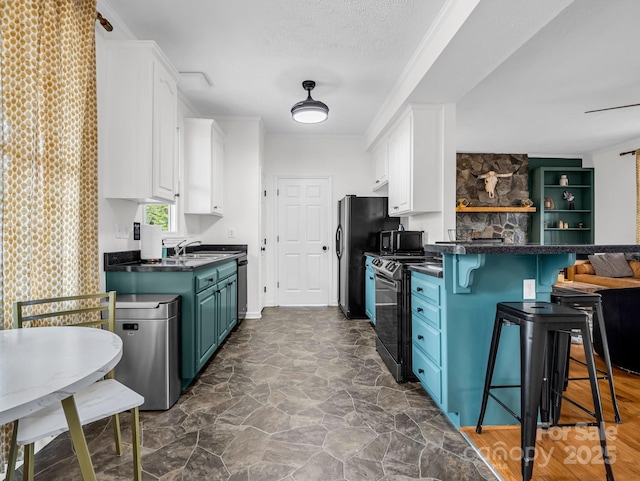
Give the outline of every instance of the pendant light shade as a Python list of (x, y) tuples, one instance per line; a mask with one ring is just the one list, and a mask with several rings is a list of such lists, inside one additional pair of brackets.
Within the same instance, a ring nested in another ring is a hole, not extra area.
[(291, 113), (294, 120), (301, 123), (311, 124), (312, 123), (319, 123), (325, 121), (328, 117), (329, 108), (322, 102), (312, 99), (310, 92), (315, 88), (315, 82), (310, 80), (306, 80), (302, 82), (303, 88), (308, 91), (308, 96), (306, 100), (296, 103), (291, 109)]

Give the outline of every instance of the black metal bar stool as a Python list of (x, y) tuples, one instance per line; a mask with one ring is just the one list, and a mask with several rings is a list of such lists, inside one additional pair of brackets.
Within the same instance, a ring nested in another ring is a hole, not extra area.
[[(606, 371), (597, 370), (602, 376), (597, 379), (605, 379), (608, 381), (610, 390), (616, 423), (622, 423), (617, 402), (612, 371), (612, 367), (610, 358), (600, 294), (579, 291), (568, 289), (555, 289), (551, 294), (551, 302), (558, 304), (575, 308), (591, 309), (593, 314), (593, 321), (598, 323), (601, 335)], [(563, 359), (564, 350), (560, 350), (560, 354), (557, 359), (560, 370), (565, 365), (565, 371), (559, 370), (561, 379), (556, 380), (562, 383), (562, 390), (566, 389), (567, 381), (582, 380), (586, 380), (589, 378), (579, 377), (568, 377), (569, 369), (569, 359), (584, 365), (587, 365), (581, 361), (576, 359), (568, 355)], [(561, 403), (563, 396), (558, 396), (554, 398), (552, 416), (556, 425), (559, 419)], [(565, 397), (568, 401), (584, 410), (584, 408), (569, 398)], [(583, 346), (589, 346), (583, 340)]]
[[(530, 481), (533, 471), (538, 413), (540, 409), (542, 419), (548, 418), (548, 412), (551, 386), (548, 381), (552, 363), (553, 339), (559, 331), (568, 336), (571, 330), (580, 328), (584, 341), (591, 342), (587, 317), (584, 312), (562, 305), (545, 302), (502, 302), (497, 304), (496, 314), (489, 355), (482, 401), (476, 432), (480, 434), (489, 396), (495, 400), (521, 423), (521, 467), (523, 481)], [(503, 325), (518, 325), (520, 329), (520, 345), (521, 385), (491, 385)], [(597, 425), (606, 473), (606, 481), (614, 481), (613, 474), (606, 444), (606, 437), (594, 358), (592, 350), (585, 350), (585, 356), (590, 379), (596, 422), (590, 425)], [(511, 388), (516, 387), (521, 389), (521, 412), (519, 417), (491, 392), (492, 389)]]

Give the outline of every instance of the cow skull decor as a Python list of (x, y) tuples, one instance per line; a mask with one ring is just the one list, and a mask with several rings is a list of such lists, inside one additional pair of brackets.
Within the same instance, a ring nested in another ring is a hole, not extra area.
[(505, 177), (509, 177), (513, 176), (513, 172), (508, 174), (498, 174), (494, 171), (489, 171), (484, 174), (479, 175), (477, 179), (484, 179), (485, 183), (485, 190), (488, 194), (489, 198), (495, 198), (495, 188), (498, 182), (498, 178)]

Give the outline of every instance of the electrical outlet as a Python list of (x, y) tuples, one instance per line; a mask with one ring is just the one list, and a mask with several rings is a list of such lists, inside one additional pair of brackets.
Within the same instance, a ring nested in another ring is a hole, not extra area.
[(228, 237), (230, 238), (234, 238), (235, 236), (235, 228), (230, 227), (229, 229), (228, 227)]
[[(133, 225), (133, 232), (134, 240), (140, 240), (140, 231), (141, 227), (140, 226), (140, 222), (134, 222)], [(129, 237), (127, 234), (127, 238)]]
[(535, 279), (523, 279), (523, 299), (536, 299), (536, 283)]

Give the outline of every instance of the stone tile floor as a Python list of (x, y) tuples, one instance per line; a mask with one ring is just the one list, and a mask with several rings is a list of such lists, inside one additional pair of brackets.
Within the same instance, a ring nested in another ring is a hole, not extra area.
[[(371, 480), (400, 481), (417, 479), (481, 481), (497, 479), (465, 440), (452, 426), (417, 383), (396, 384), (376, 352), (374, 331), (368, 320), (346, 320), (337, 308), (266, 308), (261, 319), (244, 321), (170, 410), (163, 412), (141, 412), (143, 481), (367, 481)], [(98, 480), (133, 480), (130, 444), (122, 457), (115, 457), (111, 422), (96, 422), (85, 429)], [(66, 434), (57, 438), (36, 456), (36, 481), (81, 480), (81, 475)], [(130, 439), (129, 415), (122, 416), (124, 442)]]

